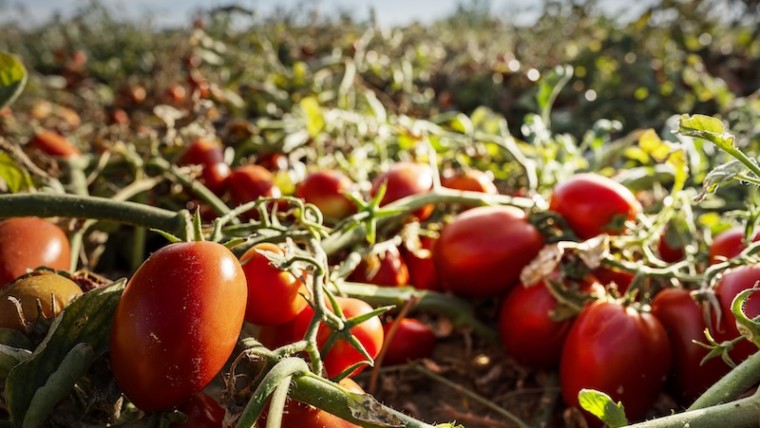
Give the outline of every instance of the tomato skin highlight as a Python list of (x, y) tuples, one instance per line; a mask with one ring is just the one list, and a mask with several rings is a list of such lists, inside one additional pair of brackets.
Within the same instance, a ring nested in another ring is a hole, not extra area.
[(0, 222), (0, 287), (32, 269), (43, 266), (58, 270), (68, 270), (71, 261), (70, 246), (69, 240), (64, 231), (54, 224), (40, 218), (32, 217), (14, 217)]
[(353, 184), (350, 179), (341, 173), (334, 171), (323, 170), (310, 173), (296, 187), (295, 195), (303, 200), (316, 206), (322, 213), (327, 221), (336, 222), (356, 212), (357, 208), (353, 201), (344, 194), (350, 191)]
[(709, 353), (707, 349), (693, 342), (707, 343), (704, 332), (707, 327), (702, 309), (692, 297), (690, 291), (682, 288), (669, 288), (658, 293), (652, 302), (652, 314), (662, 323), (668, 334), (673, 354), (673, 365), (671, 383), (678, 399), (685, 404), (690, 404), (731, 369), (720, 357), (713, 358), (702, 364), (702, 359)]
[(544, 245), (544, 240), (539, 230), (527, 221), (525, 213), (518, 208), (506, 206), (493, 206), (472, 208), (456, 216), (453, 221), (444, 227), (433, 251), (434, 260), (443, 289), (462, 296), (481, 297), (496, 296), (505, 292), (516, 283), (523, 267), (533, 260)]
[(603, 233), (618, 234), (622, 232), (622, 222), (618, 223), (621, 219), (632, 220), (641, 210), (641, 206), (631, 191), (616, 181), (594, 173), (578, 174), (559, 184), (555, 187), (551, 196), (549, 209), (560, 214), (579, 238), (585, 240)]
[(281, 255), (285, 254), (277, 245), (270, 243), (260, 243), (247, 250), (240, 259), (245, 274), (248, 287), (248, 296), (245, 316), (245, 320), (251, 323), (261, 325), (276, 325), (286, 323), (296, 317), (308, 304), (302, 294), (306, 295), (308, 291), (302, 281), (291, 273), (272, 266), (267, 257), (259, 251), (266, 251)]
[(384, 332), (386, 342), (390, 337), (390, 341), (385, 345), (386, 349), (382, 364), (386, 366), (403, 364), (421, 359), (430, 357), (432, 354), (436, 345), (437, 339), (431, 327), (428, 325), (414, 318), (404, 318), (399, 321), (398, 327), (391, 338), (389, 333), (395, 322), (389, 322), (384, 324)]
[[(732, 301), (740, 292), (753, 287), (757, 281), (760, 281), (760, 264), (740, 266), (725, 272), (716, 285), (714, 291), (720, 304), (721, 312), (720, 322), (716, 322), (717, 327), (713, 328), (713, 336), (716, 341), (720, 342), (734, 339), (740, 335), (736, 325), (736, 319), (731, 310)], [(734, 346), (729, 355), (735, 363), (739, 363), (758, 351), (758, 347), (748, 340), (742, 340)], [(746, 315), (751, 319), (760, 315), (760, 295), (753, 293), (747, 298), (743, 309)]]
[(117, 306), (111, 330), (110, 349), (111, 364), (117, 384), (128, 398), (139, 408), (147, 412), (166, 409), (181, 404), (200, 391), (216, 376), (232, 353), (242, 327), (247, 293), (245, 276), (241, 266), (232, 252), (220, 244), (205, 241), (169, 244), (152, 254), (138, 269), (129, 281)]
[[(715, 237), (709, 248), (709, 264), (717, 264), (725, 259), (729, 259), (738, 255), (748, 246), (744, 239), (745, 227), (734, 227), (719, 234)], [(760, 240), (760, 231), (753, 237), (752, 242)]]
[[(372, 183), (371, 196), (375, 196), (383, 183), (386, 183), (386, 191), (379, 205), (382, 206), (411, 195), (423, 194), (431, 191), (433, 186), (433, 172), (429, 165), (413, 162), (398, 162), (392, 166), (386, 171), (377, 176)], [(431, 215), (435, 205), (426, 205), (416, 210), (412, 213), (418, 220), (423, 221)]]
[[(668, 375), (671, 364), (671, 350), (666, 331), (658, 320), (651, 313), (642, 313), (614, 302), (600, 300), (587, 305), (578, 316), (568, 334), (561, 354), (560, 371), (560, 381), (563, 398), (569, 406), (579, 407), (578, 394), (582, 388), (591, 388), (607, 393), (615, 402), (622, 401), (629, 420), (634, 421), (642, 419), (659, 394)], [(588, 421), (596, 420), (594, 416), (587, 416)]]

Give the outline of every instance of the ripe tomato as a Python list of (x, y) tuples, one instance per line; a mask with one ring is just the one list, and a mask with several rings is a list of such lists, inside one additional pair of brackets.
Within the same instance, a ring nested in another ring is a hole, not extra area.
[(552, 368), (559, 363), (561, 351), (563, 344), (572, 324), (571, 319), (567, 319), (559, 321), (553, 319), (552, 314), (557, 307), (557, 301), (548, 288), (547, 283), (543, 282), (530, 286), (518, 285), (511, 289), (502, 302), (499, 314), (498, 326), (501, 341), (505, 348), (507, 353), (520, 363), (527, 366), (537, 368)]
[(599, 300), (586, 306), (577, 317), (567, 337), (561, 354), (560, 379), (562, 394), (566, 403), (571, 406), (578, 406), (578, 392), (584, 388), (591, 388), (607, 393), (615, 402), (622, 401), (629, 420), (635, 421), (642, 418), (659, 394), (667, 377), (671, 364), (671, 351), (666, 331), (653, 314), (640, 312), (631, 307), (626, 307), (614, 302)]
[[(281, 325), (261, 328), (259, 335), (259, 341), (270, 349), (276, 348), (303, 339), (314, 313), (312, 306), (308, 306), (291, 321)], [(322, 358), (328, 377), (334, 377), (352, 365), (365, 360), (362, 354), (350, 345), (347, 341), (339, 339)], [(378, 317), (374, 317), (354, 327), (350, 330), (363, 345), (371, 357), (376, 357), (382, 346), (384, 337), (382, 323)], [(372, 307), (360, 299), (338, 297), (337, 301), (346, 319), (366, 314), (372, 311)], [(326, 343), (332, 331), (324, 325), (320, 325), (317, 341), (320, 348)], [(358, 368), (352, 372), (351, 377), (365, 369), (366, 365)]]
[[(51, 272), (45, 272), (38, 274), (31, 274), (11, 283), (0, 292), (0, 328), (10, 328), (25, 332), (27, 328), (24, 322), (34, 322), (40, 316), (50, 318), (58, 314), (76, 297), (82, 294), (82, 290), (78, 285), (69, 279)], [(10, 298), (16, 298), (21, 305), (24, 320), (20, 318), (16, 305)]]
[(426, 236), (420, 236), (420, 242), (422, 249), (429, 253), (425, 255), (420, 255), (412, 251), (405, 247), (402, 248), (402, 256), (408, 268), (409, 274), (409, 284), (420, 290), (440, 290), (440, 283), (432, 256), (433, 248), (437, 242), (437, 238)]
[(578, 237), (585, 240), (603, 233), (618, 234), (623, 231), (623, 220), (633, 220), (642, 209), (632, 192), (622, 185), (613, 180), (603, 176), (591, 173), (576, 174), (568, 180), (559, 184), (555, 187), (551, 196), (549, 209), (558, 213), (565, 219), (570, 227)]
[(606, 266), (600, 266), (592, 271), (592, 275), (604, 286), (606, 287), (610, 284), (614, 283), (617, 289), (621, 294), (626, 292), (632, 283), (635, 277), (635, 274), (625, 271)]
[(390, 342), (387, 343), (384, 357), (383, 364), (388, 366), (402, 364), (428, 357), (433, 354), (437, 339), (431, 327), (428, 325), (414, 318), (404, 318), (399, 321), (398, 327), (392, 337), (389, 336), (389, 332), (394, 323), (390, 322), (384, 324), (384, 332), (386, 341), (390, 338)]
[(29, 147), (31, 147), (41, 151), (50, 156), (67, 159), (72, 159), (80, 156), (81, 154), (80, 150), (65, 137), (55, 132), (45, 130), (34, 135), (28, 143)]
[(0, 224), (0, 287), (36, 267), (44, 266), (58, 270), (68, 270), (71, 261), (70, 244), (65, 232), (54, 224), (42, 219), (34, 217), (18, 217), (4, 220)]
[[(386, 192), (380, 204), (382, 206), (403, 198), (407, 196), (426, 193), (432, 190), (433, 184), (433, 171), (428, 165), (411, 162), (398, 162), (392, 166), (386, 171), (377, 176), (373, 181), (371, 196), (375, 195), (383, 183), (387, 183)], [(421, 221), (427, 219), (432, 213), (434, 205), (427, 205), (413, 212), (414, 216)]]
[(385, 252), (379, 255), (366, 257), (349, 276), (349, 280), (353, 281), (385, 286), (397, 286), (409, 284), (409, 270), (397, 247), (389, 247)]
[[(234, 168), (228, 178), (228, 185), (231, 198), (233, 203), (237, 206), (249, 202), (254, 201), (261, 197), (278, 197), (282, 196), (280, 189), (275, 185), (273, 174), (268, 170), (262, 166), (250, 164)], [(258, 215), (254, 211), (250, 211), (243, 217), (250, 218), (254, 218)]]
[(274, 325), (286, 323), (294, 318), (307, 306), (307, 299), (301, 295), (307, 295), (308, 291), (300, 278), (287, 271), (281, 270), (271, 264), (262, 251), (270, 252), (280, 255), (285, 254), (277, 245), (270, 243), (260, 243), (247, 250), (240, 259), (246, 277), (248, 288), (248, 298), (245, 316), (245, 320), (251, 323), (261, 325)]
[[(353, 424), (323, 410), (294, 400), (288, 400), (283, 411), (283, 415), (281, 423), (281, 428), (361, 428), (357, 425)], [(364, 390), (352, 379), (346, 378), (339, 382), (339, 385), (351, 392), (363, 394)], [(263, 415), (256, 424), (257, 428), (266, 426), (266, 415)]]
[(341, 173), (336, 171), (323, 170), (310, 173), (296, 186), (295, 195), (303, 200), (316, 206), (323, 214), (327, 222), (334, 223), (356, 212), (356, 207), (353, 201), (344, 194), (350, 191), (353, 184), (350, 179)]
[(538, 229), (528, 222), (524, 212), (518, 208), (506, 206), (475, 207), (458, 215), (452, 222), (444, 227), (433, 252), (434, 260), (443, 288), (459, 295), (484, 297), (498, 295), (507, 291), (518, 279), (521, 271), (538, 253), (543, 246), (544, 240)]
[(669, 228), (666, 228), (660, 237), (657, 244), (657, 248), (660, 258), (664, 261), (670, 263), (675, 263), (684, 259), (685, 253), (682, 242), (678, 242), (677, 237), (671, 238), (671, 232)]
[[(757, 281), (760, 281), (760, 265), (743, 265), (724, 273), (716, 285), (714, 291), (720, 304), (721, 312), (720, 322), (717, 322), (713, 332), (713, 337), (719, 342), (734, 339), (740, 334), (736, 326), (736, 319), (731, 311), (731, 305), (736, 295), (742, 291), (753, 287)], [(728, 354), (737, 364), (759, 350), (752, 342), (745, 340), (736, 344)], [(744, 306), (744, 312), (751, 319), (760, 315), (760, 296), (756, 292), (748, 298)]]
[(180, 406), (178, 410), (185, 414), (187, 421), (181, 424), (172, 424), (171, 427), (178, 428), (221, 428), (225, 414), (225, 410), (212, 398), (203, 392), (194, 395), (186, 402)]
[(496, 194), (498, 191), (491, 177), (486, 172), (478, 170), (469, 170), (465, 171), (462, 171), (455, 174), (448, 174), (443, 176), (441, 180), (441, 184), (443, 187), (465, 191), (472, 191), (490, 194)]
[(179, 162), (180, 165), (200, 165), (203, 167), (201, 175), (201, 182), (210, 190), (218, 195), (222, 194), (225, 189), (227, 179), (231, 173), (230, 168), (224, 161), (223, 156), (223, 149), (222, 145), (214, 141), (202, 138), (198, 138), (192, 142), (180, 157)]
[(693, 342), (706, 342), (704, 331), (707, 327), (702, 309), (692, 297), (688, 289), (677, 288), (669, 288), (658, 293), (652, 302), (652, 314), (662, 323), (668, 334), (673, 354), (672, 386), (677, 396), (684, 404), (691, 403), (697, 398), (708, 388), (730, 371), (730, 367), (719, 358), (713, 358), (702, 364), (702, 359), (708, 354), (709, 350)]
[(145, 411), (162, 410), (181, 404), (203, 389), (221, 369), (233, 351), (243, 323), (247, 293), (245, 275), (236, 257), (222, 245), (208, 241), (173, 243), (154, 252), (138, 269), (129, 281), (117, 306), (111, 330), (110, 345), (111, 366), (117, 383), (126, 396), (138, 407)]
[[(727, 259), (732, 258), (740, 254), (748, 245), (744, 240), (745, 227), (734, 227), (717, 235), (714, 239), (709, 248), (709, 264), (715, 264)], [(760, 240), (760, 232), (757, 232), (752, 240), (754, 242)]]

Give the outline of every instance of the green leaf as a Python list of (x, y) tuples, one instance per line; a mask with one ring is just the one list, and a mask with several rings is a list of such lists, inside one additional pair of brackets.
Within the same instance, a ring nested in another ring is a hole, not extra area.
[(680, 116), (678, 133), (688, 136), (705, 139), (715, 144), (721, 148), (731, 153), (734, 149), (734, 135), (725, 132), (725, 128), (721, 120), (705, 115), (696, 115), (690, 116), (685, 114)]
[(622, 403), (616, 403), (606, 394), (602, 392), (590, 389), (582, 389), (579, 393), (579, 403), (582, 408), (597, 417), (610, 427), (615, 428), (626, 426), (628, 423)]
[(744, 312), (744, 305), (751, 294), (760, 291), (760, 289), (755, 287), (744, 290), (736, 295), (732, 302), (731, 310), (736, 319), (736, 326), (740, 333), (757, 346), (760, 347), (760, 323), (748, 317)]
[(27, 72), (20, 60), (16, 56), (0, 51), (0, 110), (9, 105), (18, 97), (23, 90), (27, 81)]
[(0, 180), (4, 181), (10, 193), (15, 193), (32, 188), (33, 186), (31, 178), (28, 172), (20, 166), (18, 164), (12, 156), (5, 152), (0, 151)]
[(307, 120), (306, 125), (308, 133), (313, 137), (317, 136), (324, 128), (325, 124), (322, 110), (316, 97), (311, 96), (303, 98), (300, 102), (299, 105)]
[(708, 193), (714, 193), (720, 185), (729, 182), (742, 173), (746, 172), (746, 168), (738, 160), (734, 160), (718, 166), (711, 170), (705, 178), (702, 184), (703, 186), (700, 194), (695, 197), (696, 202), (703, 200)]
[[(8, 410), (15, 427), (22, 427), (30, 408), (34, 404), (34, 418), (46, 418), (53, 410), (56, 403), (34, 397), (43, 386), (46, 393), (58, 397), (65, 397), (74, 385), (71, 379), (80, 377), (86, 370), (90, 362), (107, 351), (111, 321), (126, 280), (121, 280), (107, 287), (93, 290), (74, 300), (55, 320), (43, 342), (39, 345), (30, 358), (14, 367), (6, 380), (5, 388)], [(76, 356), (88, 358), (81, 360), (87, 364), (81, 365)]]

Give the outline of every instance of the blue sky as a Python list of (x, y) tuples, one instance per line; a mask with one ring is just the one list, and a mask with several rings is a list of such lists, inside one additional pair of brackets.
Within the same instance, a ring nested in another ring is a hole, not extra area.
[[(326, 14), (334, 10), (352, 10), (358, 18), (367, 18), (370, 8), (374, 6), (380, 24), (386, 26), (404, 25), (413, 21), (427, 22), (446, 15), (453, 11), (459, 3), (467, 4), (469, 0), (279, 0), (275, 1), (257, 0), (240, 0), (236, 2), (229, 0), (99, 0), (119, 14), (133, 18), (142, 18), (149, 17), (156, 25), (184, 25), (189, 22), (194, 10), (235, 3), (261, 12), (265, 14), (277, 6), (288, 7), (317, 7), (319, 11)], [(20, 4), (26, 10), (22, 19), (34, 22), (42, 22), (56, 11), (66, 14), (89, 4), (87, 0), (0, 0), (0, 21), (20, 17)], [(538, 0), (491, 0), (491, 10), (500, 16), (513, 18), (520, 22), (530, 21), (540, 7), (542, 2)], [(600, 4), (606, 11), (619, 15), (627, 12), (629, 16), (638, 13), (648, 4), (656, 3), (656, 0), (642, 0), (635, 2), (624, 0), (601, 0)]]

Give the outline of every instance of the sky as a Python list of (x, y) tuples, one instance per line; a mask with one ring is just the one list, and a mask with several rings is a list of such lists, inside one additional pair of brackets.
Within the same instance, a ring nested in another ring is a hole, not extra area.
[[(193, 12), (200, 8), (206, 9), (224, 5), (235, 4), (258, 11), (265, 16), (279, 6), (288, 9), (296, 7), (316, 7), (321, 13), (326, 14), (336, 10), (350, 10), (356, 18), (362, 19), (368, 17), (370, 8), (374, 6), (379, 24), (383, 26), (400, 26), (416, 21), (425, 23), (450, 14), (459, 3), (468, 4), (470, 0), (279, 0), (273, 1), (261, 0), (100, 0), (100, 2), (115, 11), (117, 15), (137, 19), (149, 18), (157, 26), (186, 25), (190, 22)], [(66, 15), (89, 4), (88, 0), (0, 0), (0, 22), (16, 18), (33, 24), (43, 22), (56, 12)], [(499, 16), (512, 18), (517, 23), (527, 23), (534, 17), (543, 3), (539, 0), (490, 0), (491, 10)], [(648, 5), (657, 2), (656, 0), (641, 0), (634, 2), (627, 0), (600, 0), (599, 4), (605, 11), (615, 15), (635, 16)]]

